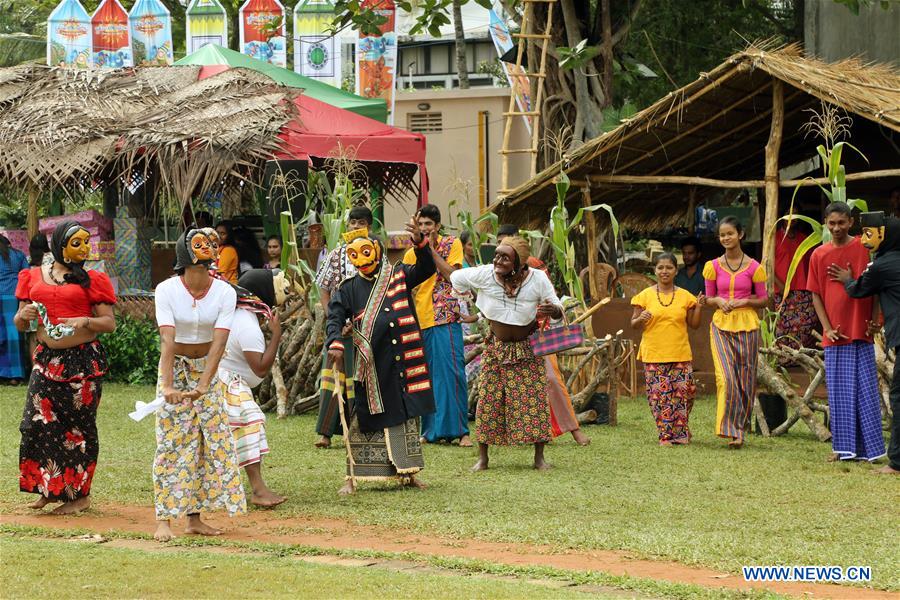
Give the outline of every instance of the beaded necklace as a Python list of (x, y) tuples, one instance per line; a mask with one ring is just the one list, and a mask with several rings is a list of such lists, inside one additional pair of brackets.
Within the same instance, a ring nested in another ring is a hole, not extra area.
[(663, 302), (660, 293), (659, 285), (657, 283), (656, 288), (656, 293), (659, 304), (663, 307), (667, 307), (672, 305), (675, 299), (677, 287), (673, 286), (671, 299), (667, 304)]

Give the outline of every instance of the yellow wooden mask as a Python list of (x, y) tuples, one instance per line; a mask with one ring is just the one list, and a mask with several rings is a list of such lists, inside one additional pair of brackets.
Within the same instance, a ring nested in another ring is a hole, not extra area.
[(88, 257), (90, 253), (90, 234), (86, 229), (79, 227), (76, 231), (69, 236), (63, 249), (63, 256), (66, 263), (83, 263)]
[(210, 239), (206, 233), (201, 230), (192, 230), (189, 242), (189, 247), (194, 256), (193, 262), (194, 264), (212, 261), (214, 258), (213, 248)]
[(877, 251), (883, 242), (885, 235), (885, 217), (883, 212), (879, 211), (865, 212), (860, 215), (860, 221), (862, 226), (862, 230), (860, 240), (863, 246), (873, 252)]
[(212, 253), (213, 260), (216, 261), (218, 260), (219, 239), (218, 233), (211, 227), (205, 227), (200, 230), (204, 232), (209, 240), (210, 246)]
[(369, 276), (376, 271), (381, 260), (381, 247), (378, 242), (369, 238), (367, 229), (361, 229), (344, 234), (344, 238), (347, 242), (346, 250), (348, 259), (361, 274)]

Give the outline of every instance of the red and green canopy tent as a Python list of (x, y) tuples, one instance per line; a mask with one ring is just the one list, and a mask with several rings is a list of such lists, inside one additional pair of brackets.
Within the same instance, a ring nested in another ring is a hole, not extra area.
[[(382, 195), (399, 199), (415, 197), (419, 206), (427, 202), (428, 182), (425, 160), (426, 154), (426, 136), (388, 125), (347, 108), (334, 105), (328, 101), (346, 97), (368, 103), (374, 102), (384, 110), (384, 101), (364, 99), (295, 73), (216, 46), (207, 46), (182, 60), (187, 60), (210, 48), (280, 71), (305, 82), (312, 82), (310, 88), (302, 88), (304, 92), (294, 99), (297, 116), (282, 127), (279, 134), (280, 148), (274, 155), (277, 160), (306, 160), (315, 168), (322, 169), (329, 158), (350, 155), (363, 166), (369, 183), (378, 187)], [(203, 80), (233, 68), (248, 68), (243, 64), (209, 64), (201, 67), (198, 78)], [(340, 95), (317, 95), (324, 88)]]
[[(383, 123), (387, 121), (387, 107), (384, 99), (364, 98), (289, 70), (211, 43), (177, 61), (175, 65), (194, 65), (204, 67), (201, 77), (230, 68), (246, 68), (262, 73), (277, 83), (285, 86), (303, 89), (304, 95)], [(212, 67), (221, 67), (218, 71)]]

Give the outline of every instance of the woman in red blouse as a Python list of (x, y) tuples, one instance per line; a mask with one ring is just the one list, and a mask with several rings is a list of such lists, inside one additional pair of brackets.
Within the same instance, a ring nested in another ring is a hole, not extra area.
[(41, 495), (30, 507), (39, 510), (49, 503), (62, 502), (53, 514), (70, 514), (90, 507), (89, 494), (99, 450), (96, 416), (102, 388), (101, 378), (107, 371), (106, 355), (97, 338), (98, 334), (111, 332), (116, 328), (113, 307), (115, 296), (110, 280), (105, 273), (84, 270), (83, 265), (90, 252), (89, 232), (75, 221), (65, 221), (55, 228), (51, 241), (52, 263), (20, 272), (16, 292), (19, 308), (13, 320), (20, 331), (27, 331), (31, 322), (36, 320), (38, 344), (33, 355), (34, 368), (30, 377), (21, 430), (20, 457), (20, 491)]

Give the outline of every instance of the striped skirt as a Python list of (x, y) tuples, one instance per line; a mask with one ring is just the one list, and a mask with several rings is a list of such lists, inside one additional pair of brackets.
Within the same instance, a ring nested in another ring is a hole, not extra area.
[(248, 465), (259, 463), (263, 455), (269, 453), (265, 427), (266, 418), (253, 396), (251, 388), (241, 376), (224, 370), (220, 369), (218, 378), (225, 383), (226, 387), (224, 394), (226, 411), (228, 416), (228, 421), (234, 437), (236, 447), (238, 466), (242, 468)]
[(843, 460), (855, 459), (873, 461), (886, 455), (883, 435), (880, 402), (876, 368), (874, 344), (855, 341), (848, 344), (824, 347), (826, 384), (829, 402), (833, 452)]
[[(319, 435), (330, 437), (340, 430), (340, 421), (339, 408), (334, 396), (335, 384), (335, 373), (329, 360), (326, 346), (324, 353), (320, 378), (320, 392), (319, 407), (316, 430)], [(352, 402), (355, 396), (353, 378), (355, 366), (355, 350), (352, 338), (347, 337), (340, 340), (344, 346), (344, 359), (343, 370), (337, 374), (345, 401)]]
[(468, 420), (468, 397), (464, 358), (463, 333), (459, 322), (436, 326), (422, 330), (422, 335), (427, 363), (433, 386), (436, 410), (421, 417), (422, 435), (430, 444), (443, 439), (449, 441), (469, 435)]
[(749, 422), (756, 391), (757, 357), (759, 349), (759, 330), (736, 332), (724, 331), (713, 325), (710, 329), (711, 344), (715, 370), (717, 394), (716, 432), (719, 437), (730, 438), (738, 442), (743, 442), (746, 428)]

